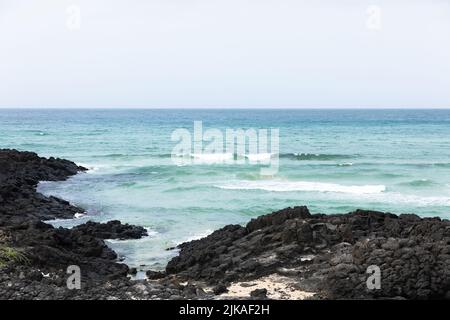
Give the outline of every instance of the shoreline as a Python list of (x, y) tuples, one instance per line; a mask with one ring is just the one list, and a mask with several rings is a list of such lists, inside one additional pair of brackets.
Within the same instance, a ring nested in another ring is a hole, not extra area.
[[(148, 271), (146, 280), (130, 280), (129, 276), (137, 272), (117, 260), (117, 254), (105, 244), (105, 239), (137, 239), (147, 234), (144, 228), (113, 221), (102, 223), (87, 222), (70, 229), (52, 227), (43, 220), (68, 219), (86, 211), (56, 197), (48, 197), (36, 192), (38, 181), (61, 181), (87, 169), (67, 160), (39, 157), (34, 153), (0, 149), (0, 249), (11, 254), (5, 258), (0, 251), (0, 299), (264, 299), (268, 298), (287, 299), (434, 299), (450, 299), (450, 221), (437, 218), (423, 218), (410, 214), (397, 216), (389, 213), (361, 210), (339, 215), (310, 214), (307, 207), (288, 208), (253, 219), (245, 226), (228, 225), (201, 239), (179, 244), (179, 254), (168, 263), (165, 272)], [(70, 265), (80, 265), (82, 290), (68, 290), (66, 283), (68, 275), (65, 269)], [(367, 269), (372, 264), (381, 268), (381, 289), (371, 290), (366, 287)]]
[[(128, 239), (138, 239), (148, 234), (145, 228), (121, 223), (115, 220), (104, 223), (87, 222), (70, 229), (54, 227), (44, 221), (59, 219), (71, 219), (77, 214), (86, 212), (81, 208), (75, 207), (66, 201), (52, 196), (47, 197), (37, 192), (36, 188), (39, 181), (61, 181), (87, 169), (66, 160), (51, 158), (47, 159), (38, 157), (35, 153), (12, 150), (0, 150), (0, 299), (144, 299), (152, 289), (155, 293), (155, 298), (168, 299), (176, 294), (180, 296), (182, 292), (177, 282), (172, 279), (167, 279), (156, 284), (148, 284), (143, 281), (130, 281), (129, 276), (133, 272), (128, 266), (117, 261), (118, 255), (106, 245), (105, 239), (123, 240)], [(68, 266), (79, 266), (81, 273), (81, 290), (70, 290), (67, 285), (67, 281), (70, 276), (67, 272)]]

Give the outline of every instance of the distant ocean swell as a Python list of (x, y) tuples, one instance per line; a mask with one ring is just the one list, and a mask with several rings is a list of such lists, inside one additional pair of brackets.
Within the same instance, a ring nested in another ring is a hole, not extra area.
[[(332, 160), (347, 159), (358, 158), (360, 155), (333, 154), (326, 154), (304, 153), (281, 153), (277, 156), (282, 159), (299, 160), (304, 160), (327, 161)], [(162, 158), (181, 157), (185, 156), (189, 157), (198, 158), (202, 157), (206, 158), (215, 156), (216, 157), (222, 157), (226, 159), (238, 159), (242, 157), (252, 156), (248, 154), (243, 155), (235, 153), (214, 153), (210, 154), (206, 153), (200, 154), (191, 153), (185, 154), (181, 154), (163, 153), (158, 155), (151, 154), (151, 156), (156, 157)], [(101, 155), (97, 157), (112, 157), (110, 158), (133, 156), (145, 156), (145, 154), (136, 155), (120, 154), (111, 154), (107, 155)], [(275, 154), (265, 153), (257, 153), (253, 156), (259, 156), (265, 158), (268, 156), (276, 156)]]

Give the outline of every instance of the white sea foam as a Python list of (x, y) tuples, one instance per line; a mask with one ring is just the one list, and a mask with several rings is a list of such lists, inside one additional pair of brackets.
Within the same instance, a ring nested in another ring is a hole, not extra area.
[(443, 206), (445, 207), (450, 206), (450, 198), (443, 196), (422, 196), (410, 194), (406, 194), (395, 192), (392, 192), (381, 195), (366, 195), (363, 200), (373, 202), (387, 203), (402, 204), (406, 204), (420, 207), (435, 206)]
[(341, 163), (337, 165), (339, 166), (353, 166), (353, 163), (351, 162), (345, 162), (347, 163)]
[(271, 160), (272, 156), (272, 154), (270, 153), (258, 153), (254, 154), (248, 154), (244, 156), (251, 162), (268, 162)]
[(383, 185), (342, 185), (338, 184), (304, 181), (269, 181), (243, 181), (216, 186), (223, 189), (240, 190), (262, 190), (278, 192), (290, 192), (294, 191), (317, 192), (351, 193), (352, 194), (375, 194), (384, 192), (387, 188)]
[(210, 229), (208, 229), (200, 233), (192, 235), (192, 236), (187, 238), (183, 240), (176, 244), (178, 245), (185, 242), (188, 242), (201, 239), (206, 237), (212, 233), (214, 231)]
[(100, 170), (102, 168), (108, 167), (105, 165), (95, 165), (83, 163), (77, 163), (78, 166), (81, 166), (88, 169), (88, 172), (92, 172), (90, 173)]
[(360, 202), (371, 203), (371, 206), (377, 207), (377, 203), (382, 204), (400, 204), (418, 207), (450, 207), (450, 197), (442, 196), (426, 196), (396, 192), (386, 192), (386, 187), (383, 185), (345, 185), (326, 183), (299, 181), (266, 181), (242, 181), (215, 186), (219, 188), (231, 190), (262, 190), (276, 192), (318, 192), (314, 197), (315, 200), (326, 201), (332, 200), (343, 201), (347, 203)]
[(146, 229), (148, 236), (149, 237), (154, 237), (158, 235), (159, 233), (156, 231), (148, 227), (144, 228)]
[(190, 154), (190, 156), (195, 160), (193, 161), (197, 160), (203, 163), (217, 163), (234, 160), (234, 155), (231, 153), (218, 153), (206, 154), (202, 153), (200, 154)]

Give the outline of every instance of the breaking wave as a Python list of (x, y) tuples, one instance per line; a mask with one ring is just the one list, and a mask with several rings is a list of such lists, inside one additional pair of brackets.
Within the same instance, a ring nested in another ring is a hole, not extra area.
[(384, 192), (387, 188), (383, 185), (343, 185), (331, 183), (314, 182), (306, 181), (242, 181), (218, 186), (217, 188), (235, 190), (261, 190), (279, 192), (291, 192), (295, 191), (314, 192), (329, 192), (340, 193), (363, 194), (375, 194)]

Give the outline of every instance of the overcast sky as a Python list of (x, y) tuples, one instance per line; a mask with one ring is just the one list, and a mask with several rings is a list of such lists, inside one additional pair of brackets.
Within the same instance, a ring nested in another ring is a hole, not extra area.
[(450, 107), (450, 0), (159, 0), (0, 0), (0, 106), (5, 107), (307, 107)]

